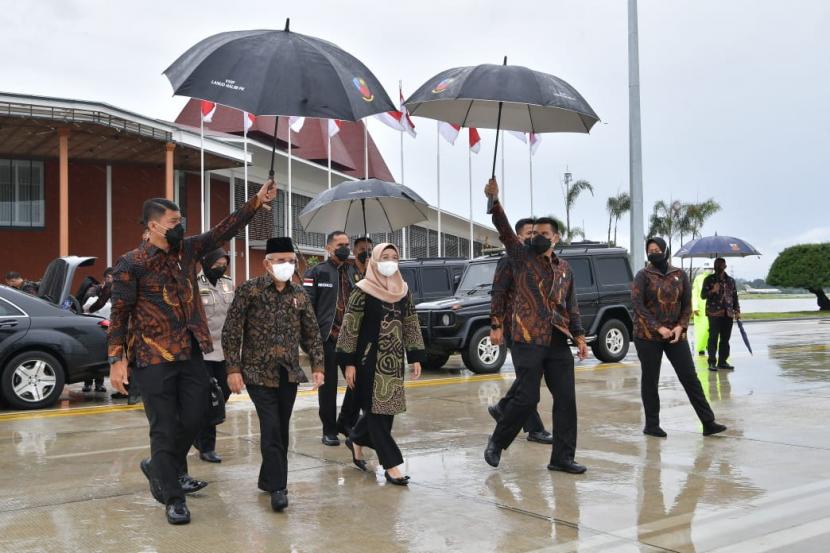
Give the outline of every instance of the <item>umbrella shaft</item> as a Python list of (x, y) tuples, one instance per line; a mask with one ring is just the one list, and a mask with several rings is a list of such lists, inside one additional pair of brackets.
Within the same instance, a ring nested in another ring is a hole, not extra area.
[[(491, 178), (494, 179), (496, 170), (497, 156), (499, 143), (500, 127), (501, 116), (503, 104), (502, 102), (499, 102), (498, 111), (496, 133), (496, 137), (493, 161), (492, 173)], [(495, 198), (489, 196), (487, 207), (487, 213), (490, 214), (492, 213), (494, 206)]]

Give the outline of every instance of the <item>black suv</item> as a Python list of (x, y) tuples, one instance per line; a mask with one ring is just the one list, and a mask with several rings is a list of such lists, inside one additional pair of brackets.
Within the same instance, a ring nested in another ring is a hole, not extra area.
[(433, 301), (455, 294), (465, 269), (470, 260), (466, 258), (447, 257), (443, 258), (420, 258), (400, 261), (400, 270), (402, 275), (413, 295), (413, 302), (417, 304), (426, 301)]
[[(453, 353), (460, 352), (467, 368), (476, 373), (490, 373), (499, 371), (508, 353), (505, 347), (492, 345), (489, 338), (490, 328), (490, 294), (496, 265), (503, 254), (495, 254), (470, 261), (454, 296), (416, 306), (428, 354), (426, 366), (430, 368), (441, 368)], [(557, 254), (568, 261), (574, 273), (576, 289), (583, 325), (595, 356), (602, 362), (616, 362), (622, 360), (628, 352), (633, 323), (633, 313), (630, 297), (632, 274), (626, 250), (592, 242), (583, 242), (565, 246), (557, 250)]]

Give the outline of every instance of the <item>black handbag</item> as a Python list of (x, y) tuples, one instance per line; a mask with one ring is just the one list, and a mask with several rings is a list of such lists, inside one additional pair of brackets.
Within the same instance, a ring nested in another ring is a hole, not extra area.
[(211, 377), (210, 379), (209, 392), (208, 396), (209, 402), (207, 419), (209, 425), (214, 426), (218, 425), (224, 422), (226, 417), (225, 403), (224, 394), (218, 382), (215, 378)]

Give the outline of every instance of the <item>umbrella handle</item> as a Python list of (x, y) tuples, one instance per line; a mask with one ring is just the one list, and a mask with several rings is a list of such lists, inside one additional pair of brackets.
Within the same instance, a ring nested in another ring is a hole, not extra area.
[[(496, 139), (495, 144), (493, 161), (492, 174), (491, 178), (495, 178), (497, 159), (497, 155), (499, 142), (500, 126), (501, 115), (503, 103), (499, 101), (496, 134)], [(495, 202), (495, 198), (491, 196), (488, 196), (487, 213), (492, 214)]]

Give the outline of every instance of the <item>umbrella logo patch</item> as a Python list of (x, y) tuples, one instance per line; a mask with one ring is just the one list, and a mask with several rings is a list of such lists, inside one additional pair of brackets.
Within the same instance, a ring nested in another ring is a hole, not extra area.
[(365, 81), (361, 78), (353, 77), (353, 83), (355, 87), (361, 95), (364, 101), (369, 102), (373, 101), (374, 96), (368, 87)]
[(734, 243), (730, 243), (730, 246), (733, 252), (738, 252), (740, 251), (740, 247), (738, 244)]
[(444, 92), (448, 87), (455, 79), (450, 77), (445, 79), (438, 83), (432, 91), (432, 93), (436, 94)]

